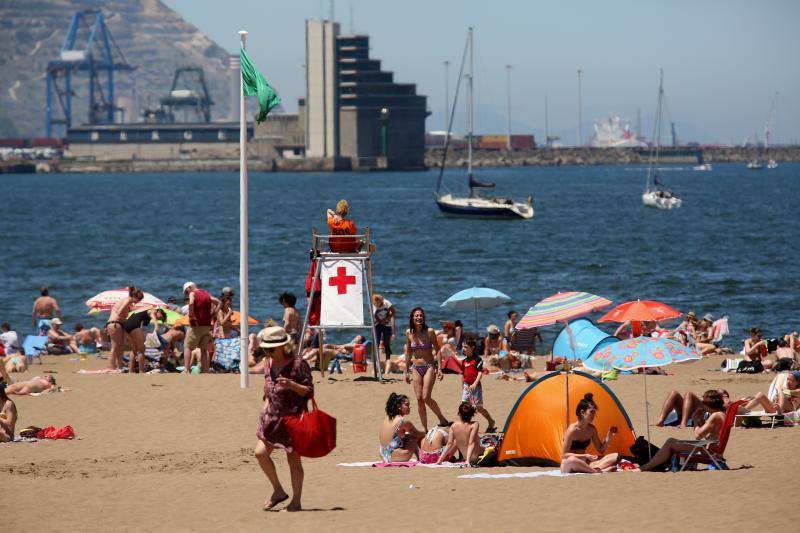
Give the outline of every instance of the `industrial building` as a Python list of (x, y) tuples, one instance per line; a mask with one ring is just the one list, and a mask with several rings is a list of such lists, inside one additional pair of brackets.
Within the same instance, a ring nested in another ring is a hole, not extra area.
[[(381, 61), (369, 57), (369, 37), (365, 35), (340, 35), (338, 22), (307, 20), (305, 25), (306, 47), (306, 97), (298, 99), (298, 114), (289, 114), (273, 111), (262, 124), (248, 125), (248, 157), (275, 163), (274, 168), (315, 169), (424, 169), (426, 97), (416, 94), (416, 84), (395, 82), (393, 72), (381, 70)], [(203, 69), (195, 64), (176, 67), (174, 80), (157, 107), (147, 108), (137, 114), (139, 122), (117, 123), (104, 115), (102, 120), (88, 120), (84, 125), (74, 125), (69, 106), (65, 108), (67, 156), (98, 161), (207, 159), (238, 159), (239, 127), (236, 117), (228, 115), (226, 123), (211, 121), (213, 101), (207, 89)], [(62, 57), (86, 56), (93, 43), (84, 50), (74, 40), (65, 43), (58, 65), (67, 81), (82, 64), (65, 62)], [(238, 103), (239, 56), (230, 56), (228, 81), (230, 103)], [(97, 26), (105, 28), (101, 13), (93, 11)], [(56, 121), (48, 109), (48, 126)], [(105, 107), (116, 109), (113, 101)], [(108, 60), (109, 68), (117, 67)]]
[(426, 108), (426, 96), (416, 95), (416, 85), (408, 83), (396, 83), (392, 72), (381, 70), (381, 61), (369, 57), (369, 36), (361, 34), (341, 35), (339, 23), (330, 21), (306, 20), (306, 75), (305, 144), (307, 158), (349, 159), (352, 167), (358, 169), (383, 168), (411, 169), (424, 167), (425, 133), (425, 120), (429, 113)]

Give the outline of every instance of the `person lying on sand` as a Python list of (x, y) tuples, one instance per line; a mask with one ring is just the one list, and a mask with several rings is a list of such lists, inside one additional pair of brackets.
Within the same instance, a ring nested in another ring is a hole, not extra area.
[(7, 387), (6, 382), (0, 381), (0, 442), (10, 442), (14, 440), (15, 425), (18, 417), (16, 406), (14, 402), (9, 398), (6, 391)]
[(483, 454), (484, 450), (479, 441), (479, 434), (480, 430), (478, 422), (472, 420), (476, 412), (476, 408), (468, 402), (462, 402), (458, 409), (458, 413), (460, 420), (452, 423), (445, 448), (436, 463), (439, 464), (450, 459), (457, 450), (465, 458), (467, 467), (473, 466), (479, 457)]
[[(702, 401), (704, 409), (710, 413), (708, 417), (701, 426), (695, 427), (694, 434), (696, 439), (717, 438), (725, 420), (725, 406), (722, 394), (717, 390), (709, 390), (704, 393)], [(680, 452), (689, 452), (694, 449), (694, 445), (674, 438), (669, 438), (649, 462), (641, 467), (641, 471), (663, 471), (664, 467), (669, 464), (673, 455)]]
[(28, 395), (34, 393), (43, 393), (56, 387), (56, 381), (54, 377), (50, 375), (42, 377), (38, 376), (27, 381), (23, 381), (8, 385), (6, 389), (6, 394), (11, 395)]
[[(617, 465), (621, 459), (618, 453), (613, 453), (603, 456), (611, 441), (618, 432), (618, 428), (614, 426), (610, 427), (604, 440), (600, 440), (597, 430), (593, 423), (598, 408), (591, 393), (586, 393), (576, 407), (577, 421), (569, 425), (565, 433), (562, 451), (561, 473), (598, 473), (615, 471)], [(600, 456), (586, 453), (590, 444), (594, 445)]]
[(385, 410), (387, 415), (381, 425), (379, 432), (379, 453), (383, 463), (408, 461), (413, 457), (418, 455), (419, 444), (425, 434), (417, 429), (409, 419), (411, 411), (409, 398), (405, 395), (392, 392), (387, 400)]

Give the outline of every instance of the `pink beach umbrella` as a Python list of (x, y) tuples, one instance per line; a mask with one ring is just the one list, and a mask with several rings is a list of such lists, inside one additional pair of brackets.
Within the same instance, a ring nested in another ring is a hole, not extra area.
[[(110, 311), (114, 305), (128, 297), (128, 289), (116, 289), (101, 292), (86, 301), (86, 305), (93, 310), (104, 311)], [(149, 293), (145, 292), (142, 300), (132, 308), (140, 310), (166, 306), (166, 303)]]

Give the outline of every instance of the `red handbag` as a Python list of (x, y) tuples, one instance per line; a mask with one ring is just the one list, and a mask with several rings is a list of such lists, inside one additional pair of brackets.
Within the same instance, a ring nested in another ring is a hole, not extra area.
[(317, 408), (316, 400), (312, 399), (312, 410), (295, 415), (283, 417), (283, 422), (291, 438), (293, 448), (303, 457), (315, 458), (322, 457), (330, 453), (336, 447), (336, 419)]

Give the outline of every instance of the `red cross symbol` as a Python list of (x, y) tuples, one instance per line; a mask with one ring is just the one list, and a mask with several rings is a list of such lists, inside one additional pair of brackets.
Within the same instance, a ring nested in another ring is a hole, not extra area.
[(329, 278), (329, 286), (336, 286), (338, 295), (347, 294), (347, 285), (355, 285), (356, 281), (356, 276), (347, 276), (346, 267), (337, 267), (337, 276)]

